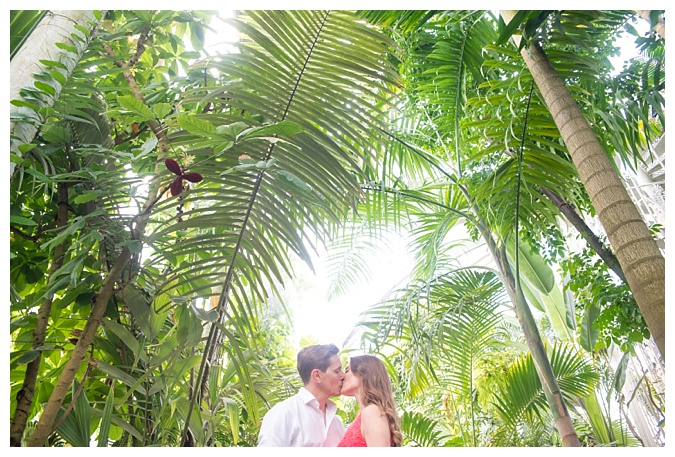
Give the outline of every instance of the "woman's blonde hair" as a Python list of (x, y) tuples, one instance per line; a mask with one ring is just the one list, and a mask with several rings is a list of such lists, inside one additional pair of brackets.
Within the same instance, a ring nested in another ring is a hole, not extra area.
[(389, 375), (382, 361), (376, 357), (370, 355), (352, 356), (349, 362), (350, 370), (361, 379), (363, 405), (366, 406), (372, 404), (378, 405), (384, 412), (388, 420), (392, 442), (393, 447), (400, 447), (402, 442), (402, 438), (399, 419), (396, 411), (396, 407)]

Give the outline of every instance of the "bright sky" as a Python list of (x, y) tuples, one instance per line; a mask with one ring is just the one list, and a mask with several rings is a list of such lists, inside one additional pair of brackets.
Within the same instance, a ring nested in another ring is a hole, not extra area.
[(303, 263), (296, 266), (299, 279), (287, 288), (289, 306), (293, 309), (295, 344), (304, 336), (310, 336), (324, 344), (331, 343), (343, 347), (362, 311), (377, 303), (391, 290), (405, 285), (408, 275), (412, 268), (412, 255), (407, 252), (404, 239), (392, 236), (390, 249), (382, 249), (382, 255), (370, 255), (366, 259), (370, 276), (364, 276), (363, 284), (355, 284), (344, 294), (332, 300), (327, 299), (330, 285), (330, 280), (326, 262), (327, 257), (323, 255), (314, 262), (316, 275)]

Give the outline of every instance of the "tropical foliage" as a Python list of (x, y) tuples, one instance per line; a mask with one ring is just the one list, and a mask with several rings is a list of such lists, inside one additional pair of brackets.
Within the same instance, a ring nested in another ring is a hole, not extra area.
[[(283, 298), (298, 261), (311, 265), (317, 248), (332, 244), (337, 265), (334, 295), (348, 288), (360, 276), (362, 244), (372, 251), (389, 230), (405, 230), (417, 259), (409, 284), (363, 314), (358, 345), (384, 357), (395, 383), (407, 446), (536, 446), (565, 444), (568, 431), (584, 445), (633, 445), (623, 424), (606, 413), (621, 394), (626, 364), (615, 370), (603, 360), (609, 348), (619, 345), (627, 360), (651, 334), (627, 285), (616, 280), (588, 247), (578, 252), (570, 243), (555, 197), (574, 207), (579, 219), (592, 219), (593, 206), (548, 109), (510, 37), (515, 33), (541, 42), (559, 75), (566, 83), (607, 152), (636, 167), (640, 152), (665, 129), (665, 41), (652, 34), (637, 41), (647, 59), (632, 62), (617, 76), (609, 76), (608, 57), (617, 51), (611, 41), (637, 17), (632, 11), (525, 12), (507, 25), (489, 11), (246, 11), (224, 18), (214, 11), (94, 11), (95, 23), (76, 24), (68, 40), (54, 40), (60, 56), (40, 61), (41, 69), (12, 103), (12, 128), (29, 125), (38, 131), (30, 140), (12, 130), (10, 197), (11, 446), (255, 446), (261, 418), (272, 405), (293, 394), (299, 385), (290, 333), (293, 309)], [(11, 12), (11, 58), (31, 47), (30, 35), (43, 18), (68, 12)], [(212, 53), (205, 38), (225, 24), (240, 34), (230, 53)], [(461, 251), (483, 249), (490, 261), (465, 263)], [(557, 430), (556, 401), (567, 411), (571, 430)], [(643, 384), (657, 405), (664, 402), (647, 375)], [(345, 402), (342, 417), (349, 422), (355, 411)], [(72, 71), (63, 62), (78, 62)]]

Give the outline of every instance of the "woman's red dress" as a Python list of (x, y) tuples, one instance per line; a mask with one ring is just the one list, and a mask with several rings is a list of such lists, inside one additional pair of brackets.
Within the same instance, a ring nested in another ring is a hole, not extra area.
[(338, 444), (338, 447), (367, 447), (366, 442), (361, 432), (361, 412), (359, 412), (355, 419), (352, 423), (347, 429), (342, 439)]

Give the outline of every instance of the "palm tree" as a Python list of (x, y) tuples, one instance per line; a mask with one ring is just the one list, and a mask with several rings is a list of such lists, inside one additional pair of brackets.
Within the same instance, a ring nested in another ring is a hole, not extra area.
[[(515, 125), (520, 119), (511, 115), (519, 109), (512, 106), (507, 117), (489, 111), (474, 113), (474, 119), (479, 119), (484, 113), (488, 119), (492, 113), (493, 120), (466, 122), (467, 127), (475, 126), (478, 131), (476, 136), (492, 138), (482, 153), (486, 157), (485, 164), (489, 158), (489, 154), (498, 151), (506, 151), (513, 160), (503, 165), (489, 179), (482, 178), (483, 186), (479, 193), (472, 195), (486, 214), (497, 216), (497, 220), (491, 219), (487, 226), (494, 230), (498, 230), (502, 238), (508, 236), (515, 226), (517, 231), (519, 211), (529, 233), (543, 233), (551, 226), (550, 219), (546, 220), (546, 213), (550, 213), (545, 204), (547, 200), (541, 198), (550, 188), (561, 194), (570, 195), (569, 177), (574, 175), (573, 169), (548, 149), (562, 149), (545, 136), (556, 136), (553, 132), (554, 127), (546, 108), (534, 99), (521, 96), (507, 98), (513, 105), (513, 100), (523, 100), (531, 105), (526, 113), (526, 125), (531, 128), (533, 133), (524, 130), (524, 139), (516, 139), (517, 143), (509, 140), (513, 131), (523, 127)], [(430, 119), (433, 119), (435, 132), (447, 144), (457, 145), (460, 137), (459, 130), (461, 123), (453, 122), (462, 111), (463, 90), (468, 84), (463, 81), (461, 68), (453, 74), (449, 69), (455, 69), (448, 63), (465, 55), (473, 57), (481, 53), (472, 51), (468, 41), (456, 40), (460, 43), (443, 43), (443, 47), (437, 46), (438, 51), (424, 51), (423, 46), (418, 49), (424, 56), (424, 62), (428, 64), (416, 72), (411, 70), (409, 79), (411, 87), (418, 87), (421, 103), (431, 110)], [(409, 189), (404, 188), (399, 184), (394, 188), (388, 188), (382, 184), (367, 187), (372, 190), (381, 189), (417, 200), (431, 201), (436, 198), (420, 194)], [(519, 276), (509, 273), (505, 256), (496, 245), (494, 250), (497, 265), (505, 267), (505, 283), (511, 283), (510, 290), (518, 290), (513, 284), (518, 282)], [(519, 200), (520, 208), (512, 209), (514, 200), (508, 190), (532, 181), (535, 186), (523, 187), (523, 192), (529, 192)], [(454, 212), (461, 211), (452, 193), (448, 192), (437, 205)], [(429, 47), (428, 43), (433, 40), (438, 40), (450, 26), (445, 24), (443, 29), (429, 33), (428, 37), (418, 39), (423, 45)], [(519, 87), (511, 80), (495, 78), (494, 80), (484, 82), (496, 88), (510, 86), (514, 88)], [(399, 22), (382, 19), (384, 15), (379, 12), (373, 15), (385, 23), (396, 23), (404, 30), (408, 20), (415, 22), (415, 17), (404, 16)], [(512, 120), (499, 132), (497, 128), (488, 134), (484, 128), (491, 123), (496, 126), (503, 125), (504, 118)], [(468, 161), (461, 162), (458, 158), (453, 173), (462, 173), (462, 169), (473, 165)], [(499, 106), (500, 101), (495, 97), (494, 103), (484, 96), (476, 99), (490, 107)], [(532, 149), (536, 154), (525, 155), (512, 152), (522, 148), (522, 142), (526, 144), (528, 153)], [(438, 97), (440, 84), (448, 84), (444, 87), (451, 88), (451, 93), (445, 91)], [(525, 301), (514, 291), (513, 302), (517, 304)], [(484, 236), (488, 231), (484, 223), (477, 227)], [(467, 20), (468, 27), (476, 27), (479, 21)], [(447, 226), (440, 233), (447, 233), (448, 222), (441, 218), (436, 218)], [(460, 159), (461, 147), (455, 146), (455, 156)], [(390, 157), (395, 157), (397, 153), (390, 144)], [(545, 354), (542, 354), (540, 366), (546, 366)], [(402, 175), (397, 175), (391, 181), (400, 183)], [(493, 139), (504, 139), (513, 145), (507, 145)], [(437, 250), (437, 243), (429, 245), (430, 250)], [(381, 179), (375, 171), (371, 180)], [(455, 175), (444, 173), (451, 182)], [(523, 328), (537, 328), (524, 322)], [(421, 12), (419, 16), (430, 17), (427, 12)], [(522, 308), (522, 316), (528, 316), (527, 310)], [(544, 160), (550, 161), (550, 165), (542, 166)], [(462, 16), (471, 19), (471, 15), (465, 12)], [(447, 205), (447, 201), (454, 202), (450, 209)], [(433, 30), (432, 25), (427, 25), (426, 30)], [(446, 117), (440, 117), (446, 113), (454, 114)], [(420, 136), (418, 132), (415, 140), (419, 142)], [(541, 222), (537, 223), (538, 216), (542, 218)], [(434, 67), (435, 59), (440, 63)], [(482, 220), (480, 215), (474, 222)], [(448, 216), (453, 220), (458, 216)], [(406, 38), (411, 42), (415, 38)], [(418, 127), (417, 132), (424, 130)], [(433, 239), (442, 238), (437, 235)], [(560, 173), (563, 169), (569, 171)], [(429, 184), (426, 189), (432, 189)], [(526, 179), (522, 178), (524, 172)]]
[[(605, 231), (659, 350), (665, 361), (665, 260), (643, 219), (616, 172), (614, 164), (607, 155), (569, 90), (547, 58), (540, 44), (535, 41), (523, 45), (520, 51), (557, 126)], [(507, 24), (514, 18), (515, 12), (504, 12)]]
[[(508, 209), (498, 215), (503, 220), (495, 221), (489, 214), (489, 206), (473, 193), (468, 167), (461, 159), (463, 150), (468, 150), (468, 146), (458, 141), (463, 135), (458, 123), (447, 119), (457, 118), (465, 109), (465, 88), (469, 79), (469, 68), (480, 68), (480, 49), (490, 42), (489, 22), (480, 11), (472, 14), (449, 14), (440, 27), (437, 40), (444, 42), (426, 52), (423, 48), (417, 51), (424, 55), (418, 62), (442, 62), (438, 67), (418, 69), (412, 66), (411, 75), (413, 97), (419, 97), (428, 116), (435, 125), (430, 128), (438, 131), (439, 136), (447, 137), (453, 143), (456, 159), (453, 174), (443, 171), (443, 167), (435, 163), (440, 160), (417, 152), (414, 147), (409, 147), (408, 151), (424, 157), (428, 163), (434, 163), (436, 170), (431, 176), (438, 175), (438, 184), (426, 185), (429, 192), (436, 187), (442, 191), (438, 194), (414, 192), (404, 187), (401, 175), (379, 177), (395, 183), (391, 191), (395, 192), (399, 188), (402, 196), (409, 196), (422, 202), (434, 202), (452, 222), (445, 222), (441, 232), (445, 236), (449, 228), (461, 219), (469, 221), (480, 237), (484, 238), (498, 272), (509, 294), (542, 380), (552, 413), (556, 419), (556, 424), (565, 445), (580, 445), (576, 435), (548, 360), (538, 330), (521, 290), (517, 257), (515, 271), (509, 263), (505, 248), (513, 222), (519, 220), (517, 209), (512, 213)], [(436, 84), (449, 82), (449, 92), (438, 96)], [(418, 217), (424, 218), (429, 209), (419, 211)], [(410, 165), (399, 165), (400, 169), (407, 171)], [(465, 63), (478, 61), (477, 65), (469, 67)], [(425, 249), (437, 249), (437, 242)], [(477, 29), (487, 32), (473, 34)], [(381, 187), (390, 188), (383, 181)], [(446, 30), (455, 30), (451, 36)], [(427, 41), (423, 38), (418, 38), (423, 44)], [(452, 60), (456, 67), (447, 64)], [(483, 191), (480, 196), (491, 194)], [(479, 74), (476, 78), (480, 80), (483, 76)], [(454, 190), (447, 189), (449, 183)], [(517, 222), (514, 229), (518, 233)], [(447, 52), (452, 49), (453, 55)], [(520, 179), (516, 174), (515, 181)]]

